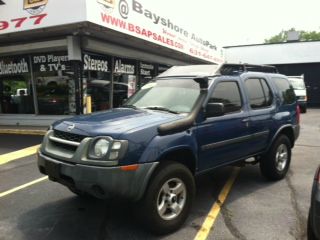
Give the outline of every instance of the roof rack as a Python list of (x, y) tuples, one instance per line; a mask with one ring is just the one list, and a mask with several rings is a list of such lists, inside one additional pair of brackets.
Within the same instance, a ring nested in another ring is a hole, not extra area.
[(243, 64), (223, 64), (219, 70), (221, 75), (238, 75), (245, 72), (255, 72), (274, 73), (278, 73), (278, 71), (276, 67), (275, 66), (267, 65), (263, 65)]

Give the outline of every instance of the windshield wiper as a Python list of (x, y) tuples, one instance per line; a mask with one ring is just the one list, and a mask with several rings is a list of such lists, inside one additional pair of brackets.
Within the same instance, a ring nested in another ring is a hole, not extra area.
[(146, 109), (155, 110), (164, 111), (175, 114), (179, 114), (179, 112), (171, 110), (167, 108), (158, 106), (150, 106), (148, 107), (143, 107)]

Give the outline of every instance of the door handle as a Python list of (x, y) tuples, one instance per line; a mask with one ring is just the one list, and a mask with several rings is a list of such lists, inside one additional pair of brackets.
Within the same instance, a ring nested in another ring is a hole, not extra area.
[(242, 119), (242, 122), (246, 125), (244, 126), (249, 127), (250, 118), (244, 118), (246, 119)]

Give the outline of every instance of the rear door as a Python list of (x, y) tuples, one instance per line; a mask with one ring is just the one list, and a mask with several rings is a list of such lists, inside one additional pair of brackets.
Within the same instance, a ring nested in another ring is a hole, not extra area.
[(245, 77), (244, 82), (245, 89), (249, 108), (249, 124), (251, 136), (250, 147), (252, 154), (259, 152), (265, 149), (268, 145), (269, 138), (271, 129), (275, 128), (274, 123), (273, 117), (276, 111), (275, 97), (272, 91), (271, 86), (266, 77), (262, 76), (257, 76), (252, 75)]
[(227, 164), (242, 157), (247, 155), (250, 151), (250, 147), (249, 143), (250, 137), (250, 132), (248, 126), (248, 113), (244, 107), (244, 100), (240, 83), (236, 80), (221, 80), (216, 83), (208, 102), (215, 103), (223, 103), (225, 107), (225, 113), (223, 116), (206, 118), (197, 126), (196, 132), (198, 141), (199, 157), (199, 162), (198, 166), (200, 171), (207, 170), (214, 167)]

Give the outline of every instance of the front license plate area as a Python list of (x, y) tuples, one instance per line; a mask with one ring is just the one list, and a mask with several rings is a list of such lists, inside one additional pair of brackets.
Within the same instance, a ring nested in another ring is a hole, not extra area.
[(51, 177), (56, 178), (56, 179), (60, 177), (60, 166), (61, 168), (60, 164), (48, 161), (45, 164), (46, 171), (49, 177)]

